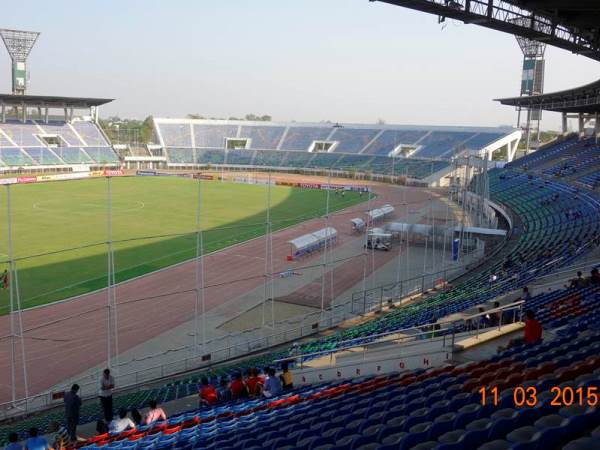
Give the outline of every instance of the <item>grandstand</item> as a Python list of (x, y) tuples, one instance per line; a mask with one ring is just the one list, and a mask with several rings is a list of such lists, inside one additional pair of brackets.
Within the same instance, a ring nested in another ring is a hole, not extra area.
[(120, 161), (103, 132), (90, 115), (85, 119), (74, 117), (74, 111), (81, 110), (96, 117), (98, 107), (111, 101), (102, 99), (72, 98), (61, 97), (0, 95), (1, 116), (0, 121), (0, 171), (9, 171), (19, 168), (29, 171), (68, 170), (74, 165), (101, 166), (120, 166)]
[[(338, 124), (334, 127), (329, 124), (276, 123), (154, 118), (154, 127), (156, 139), (164, 149), (167, 165), (176, 168), (207, 165), (242, 166), (248, 168), (269, 166), (284, 169), (333, 169), (345, 171), (371, 172), (383, 175), (401, 174), (414, 179), (439, 178), (448, 172), (452, 158), (467, 155), (482, 155), (491, 159), (492, 154), (506, 147), (509, 162), (513, 158), (521, 132), (509, 129), (454, 127), (436, 127)], [(136, 163), (135, 158), (126, 158), (126, 162)]]

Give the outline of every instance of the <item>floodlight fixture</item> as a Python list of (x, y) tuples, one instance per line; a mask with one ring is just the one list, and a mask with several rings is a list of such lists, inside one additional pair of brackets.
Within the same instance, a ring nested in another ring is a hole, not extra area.
[(13, 94), (18, 95), (24, 95), (28, 84), (27, 59), (40, 34), (39, 32), (5, 29), (0, 29), (0, 35), (12, 60), (12, 86)]

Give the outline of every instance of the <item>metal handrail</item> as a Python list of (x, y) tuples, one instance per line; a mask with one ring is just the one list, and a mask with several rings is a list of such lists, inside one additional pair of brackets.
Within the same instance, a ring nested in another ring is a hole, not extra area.
[[(450, 324), (454, 330), (454, 325), (460, 322), (465, 322), (492, 313), (521, 309), (523, 304), (525, 304), (525, 300), (520, 300), (512, 303), (457, 319), (431, 323), (373, 335), (369, 335), (373, 340), (359, 344), (351, 344), (354, 342), (366, 339), (364, 338), (355, 338), (339, 342), (343, 344), (348, 343), (350, 345), (343, 345), (334, 349), (325, 350), (297, 355), (290, 355), (289, 357), (275, 360), (275, 364), (288, 361), (292, 359), (312, 359), (318, 356), (331, 354), (359, 347), (362, 347), (382, 342), (377, 339), (397, 334), (404, 334), (412, 330), (418, 330), (418, 332), (408, 335), (399, 337), (398, 339), (404, 339), (413, 338), (416, 336), (433, 334), (434, 335), (438, 332), (451, 329), (451, 327), (444, 328), (443, 325)], [(431, 327), (436, 325), (440, 325), (441, 329), (434, 329), (426, 331), (421, 331), (425, 327)], [(392, 339), (390, 342), (396, 341)]]

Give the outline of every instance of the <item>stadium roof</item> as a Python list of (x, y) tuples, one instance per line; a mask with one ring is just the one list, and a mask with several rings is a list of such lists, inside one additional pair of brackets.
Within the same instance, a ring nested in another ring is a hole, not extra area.
[(72, 108), (81, 109), (99, 106), (106, 104), (114, 100), (112, 99), (86, 98), (72, 97), (50, 96), (1, 94), (0, 94), (0, 103), (9, 106), (18, 106), (41, 107)]
[(600, 3), (596, 0), (369, 0), (383, 2), (433, 14), (443, 18), (450, 18), (490, 28), (562, 48), (588, 57), (600, 61)]
[(531, 96), (527, 96), (497, 99), (500, 103), (504, 105), (559, 112), (576, 113), (593, 113), (600, 112), (600, 80), (599, 80), (584, 86), (557, 92)]

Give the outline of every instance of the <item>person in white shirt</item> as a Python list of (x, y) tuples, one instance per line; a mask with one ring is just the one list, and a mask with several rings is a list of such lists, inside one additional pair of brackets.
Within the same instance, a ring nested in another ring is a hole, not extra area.
[(113, 416), (113, 405), (112, 390), (114, 387), (114, 379), (112, 375), (111, 376), (110, 371), (107, 367), (103, 372), (100, 383), (99, 395), (104, 416), (104, 420), (108, 423), (112, 422)]
[(126, 430), (131, 429), (136, 429), (136, 425), (134, 423), (127, 415), (127, 409), (121, 408), (118, 414), (119, 418), (114, 420), (110, 422), (109, 429), (109, 433), (120, 433)]

